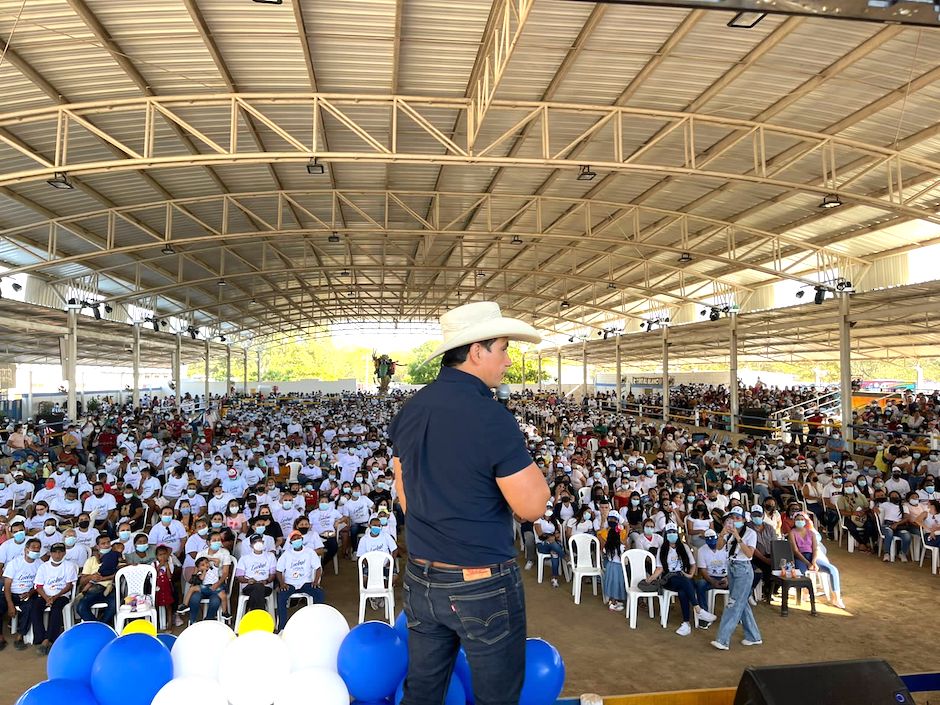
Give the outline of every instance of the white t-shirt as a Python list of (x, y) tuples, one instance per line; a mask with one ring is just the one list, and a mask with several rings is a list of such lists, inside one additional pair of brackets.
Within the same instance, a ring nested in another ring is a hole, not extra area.
[(368, 531), (359, 541), (357, 549), (357, 557), (360, 557), (371, 551), (382, 551), (390, 554), (397, 549), (397, 545), (394, 539), (385, 532), (381, 532), (377, 538), (373, 536)]
[(175, 519), (165, 526), (160, 521), (152, 527), (148, 535), (149, 543), (156, 546), (162, 543), (168, 545), (174, 554), (178, 554), (183, 546), (183, 542), (187, 537), (187, 533), (181, 522)]
[(313, 582), (316, 573), (321, 567), (320, 559), (313, 549), (303, 548), (298, 551), (291, 548), (282, 553), (276, 564), (277, 571), (282, 574), (286, 583), (297, 589), (307, 583)]
[(697, 566), (704, 571), (710, 576), (715, 578), (727, 576), (728, 564), (729, 557), (727, 547), (720, 549), (711, 549), (709, 546), (705, 545), (698, 549), (697, 560)]
[(734, 554), (729, 556), (729, 560), (738, 561), (750, 561), (751, 559), (747, 557), (741, 549), (741, 543), (752, 548), (755, 548), (757, 544), (757, 535), (755, 531), (749, 527), (745, 527), (744, 533), (742, 537), (742, 542), (736, 546)]
[(89, 496), (85, 501), (83, 507), (83, 511), (89, 513), (96, 510), (96, 522), (105, 518), (110, 511), (116, 509), (116, 501), (113, 495), (105, 492), (100, 498), (93, 495)]
[(350, 498), (343, 507), (343, 513), (350, 518), (351, 522), (355, 524), (368, 524), (374, 504), (367, 496), (361, 496), (357, 499)]
[(660, 534), (654, 533), (650, 536), (647, 536), (643, 533), (633, 533), (633, 544), (635, 548), (650, 551), (658, 551), (664, 540)]
[(53, 565), (51, 561), (41, 563), (34, 580), (36, 586), (42, 585), (46, 594), (51, 595), (57, 594), (63, 590), (65, 586), (76, 581), (78, 576), (78, 570), (76, 565), (72, 562), (68, 560), (63, 560), (58, 566)]
[[(662, 565), (659, 549), (656, 552), (656, 566), (667, 572), (683, 572), (683, 565), (679, 554), (675, 547), (670, 547), (667, 554), (666, 566)], [(683, 544), (681, 548), (685, 551), (690, 566), (694, 565), (694, 559), (687, 546)]]
[(319, 534), (331, 531), (335, 531), (335, 525), (344, 515), (332, 506), (325, 511), (318, 508), (311, 511), (308, 516), (311, 523), (311, 529)]
[(21, 543), (16, 543), (13, 539), (9, 539), (2, 544), (0, 544), (0, 564), (6, 565), (12, 561), (18, 556), (22, 556), (24, 554), (27, 538)]
[(259, 555), (251, 551), (247, 554), (242, 556), (238, 561), (236, 567), (236, 576), (250, 578), (260, 582), (267, 582), (274, 573), (276, 568), (276, 561), (272, 552), (264, 551)]
[(39, 559), (29, 562), (24, 555), (18, 555), (9, 562), (5, 564), (2, 576), (5, 579), (9, 578), (11, 581), (11, 590), (13, 594), (23, 594), (28, 592), (34, 587), (35, 577), (42, 563)]

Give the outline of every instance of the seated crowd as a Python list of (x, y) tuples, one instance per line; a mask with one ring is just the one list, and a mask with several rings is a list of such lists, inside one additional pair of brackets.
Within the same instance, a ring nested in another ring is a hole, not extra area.
[[(203, 416), (188, 397), (175, 412), (172, 401), (151, 399), (140, 408), (106, 404), (58, 438), (25, 427), (15, 430), (29, 440), (12, 450), (6, 475), (0, 476), (0, 571), (4, 577), (0, 613), (16, 617), (14, 644), (24, 650), (27, 633), (43, 654), (62, 630), (67, 605), (79, 619), (112, 622), (117, 610), (116, 574), (123, 566), (149, 564), (156, 570), (156, 604), (179, 625), (202, 618), (231, 620), (240, 599), (245, 610), (274, 608), (278, 631), (286, 622), (289, 598), (300, 592), (315, 602), (324, 601), (323, 567), (379, 550), (396, 556), (403, 518), (396, 500), (386, 427), (406, 397), (375, 397), (361, 394), (338, 397), (234, 397), (215, 400)], [(625, 590), (619, 556), (630, 547), (653, 552), (657, 577), (678, 594), (683, 618), (678, 634), (688, 634), (693, 613), (700, 624), (715, 619), (707, 609), (708, 590), (726, 587), (728, 551), (718, 539), (724, 522), (749, 526), (759, 537), (752, 561), (766, 600), (770, 597), (771, 541), (787, 538), (798, 568), (828, 573), (833, 605), (842, 607), (840, 573), (827, 556), (827, 544), (846, 531), (863, 551), (881, 551), (887, 561), (896, 553), (904, 562), (914, 541), (940, 546), (940, 508), (935, 481), (940, 464), (934, 451), (914, 460), (905, 445), (856, 463), (836, 433), (819, 432), (788, 442), (751, 437), (734, 444), (696, 437), (672, 424), (654, 425), (606, 408), (594, 397), (586, 405), (547, 393), (511, 401), (533, 458), (545, 474), (553, 495), (542, 519), (520, 525), (527, 569), (546, 553), (556, 588), (570, 535), (595, 534), (601, 545), (605, 590), (611, 611), (624, 610)]]
[[(17, 428), (28, 437), (27, 452), (12, 455), (6, 475), (0, 475), (0, 570), (3, 580), (0, 615), (15, 616), (14, 645), (26, 649), (24, 638), (28, 633), (42, 655), (62, 631), (67, 605), (80, 620), (112, 623), (118, 610), (116, 578), (121, 567), (148, 564), (156, 570), (155, 606), (180, 626), (186, 613), (190, 623), (202, 618), (231, 620), (237, 595), (246, 602), (244, 610), (263, 609), (273, 600), (279, 630), (285, 625), (290, 597), (301, 594), (323, 603), (322, 568), (342, 556), (353, 560), (373, 550), (397, 555), (398, 520), (395, 516), (393, 475), (384, 430), (401, 401), (355, 395), (343, 397), (290, 397), (274, 401), (248, 397), (219, 399), (207, 415), (198, 414), (189, 397), (181, 402), (182, 415), (156, 400), (137, 409), (104, 405), (82, 425), (67, 425), (57, 446), (41, 445), (54, 439)], [(0, 649), (8, 645), (0, 629)]]

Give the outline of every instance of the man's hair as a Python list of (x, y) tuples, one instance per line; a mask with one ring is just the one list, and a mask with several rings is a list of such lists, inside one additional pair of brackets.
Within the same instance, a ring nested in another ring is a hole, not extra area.
[[(471, 343), (446, 351), (443, 355), (441, 365), (448, 367), (455, 367), (460, 364), (466, 362), (471, 346), (476, 343)], [(497, 338), (485, 339), (487, 340), (478, 341), (486, 350), (490, 351), (493, 344)]]

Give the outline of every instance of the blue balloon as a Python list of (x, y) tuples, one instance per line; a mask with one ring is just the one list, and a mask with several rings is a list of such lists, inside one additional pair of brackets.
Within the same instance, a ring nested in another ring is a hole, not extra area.
[(405, 642), (407, 645), (408, 641), (407, 616), (402, 609), (395, 621), (394, 628)]
[(454, 669), (454, 674), (459, 678), (464, 690), (466, 701), (468, 705), (474, 705), (474, 697), (472, 689), (472, 680), (470, 667), (466, 653), (462, 647), (458, 651)]
[(96, 658), (91, 674), (91, 689), (101, 705), (150, 705), (159, 690), (173, 678), (173, 664), (169, 650), (155, 637), (141, 633), (132, 633), (118, 638), (106, 646)]
[(157, 635), (157, 639), (166, 646), (168, 650), (172, 651), (173, 646), (175, 643), (177, 638), (175, 635), (167, 633), (162, 633)]
[(47, 675), (50, 680), (67, 679), (89, 683), (93, 664), (98, 655), (107, 644), (117, 639), (117, 634), (109, 625), (97, 622), (84, 622), (73, 627), (62, 633), (52, 646), (47, 658)]
[[(454, 673), (451, 678), (445, 698), (444, 705), (466, 705), (466, 695), (460, 678)], [(394, 700), (394, 705), (400, 705), (403, 698), (404, 678), (397, 688)]]
[(16, 701), (16, 705), (61, 705), (65, 703), (72, 705), (99, 705), (87, 683), (74, 680), (58, 678), (44, 681), (30, 688)]
[(392, 696), (398, 684), (404, 677), (407, 671), (408, 653), (407, 646), (395, 629), (384, 622), (370, 621), (354, 627), (345, 638), (338, 652), (337, 669), (352, 698), (359, 700), (381, 700)]
[(359, 700), (353, 700), (351, 705), (390, 705), (390, 701), (386, 699), (373, 701)]
[(536, 638), (528, 638), (526, 642), (526, 664), (524, 682), (518, 705), (553, 705), (556, 701), (562, 690), (565, 678), (565, 667), (562, 659), (556, 648), (544, 640)]

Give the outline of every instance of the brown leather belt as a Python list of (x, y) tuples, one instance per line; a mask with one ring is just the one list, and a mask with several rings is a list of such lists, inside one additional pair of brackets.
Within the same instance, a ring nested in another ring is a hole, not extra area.
[(444, 569), (453, 570), (482, 570), (484, 569), (499, 570), (507, 566), (515, 565), (515, 562), (509, 562), (498, 564), (493, 564), (482, 566), (463, 566), (416, 558), (410, 558), (411, 561), (420, 566)]

